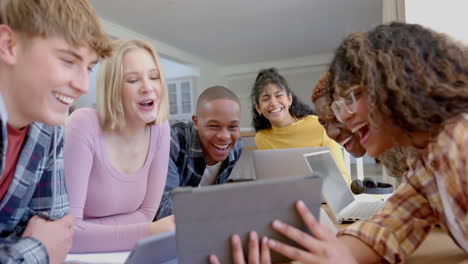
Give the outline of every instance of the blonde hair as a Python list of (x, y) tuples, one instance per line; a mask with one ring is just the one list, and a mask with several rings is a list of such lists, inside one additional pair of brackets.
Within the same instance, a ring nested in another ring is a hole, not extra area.
[(129, 40), (119, 40), (115, 42), (115, 49), (112, 55), (108, 58), (102, 61), (97, 74), (97, 81), (96, 85), (97, 95), (97, 109), (101, 126), (106, 130), (119, 130), (126, 125), (122, 97), (123, 75), (123, 57), (128, 51), (136, 49), (142, 49), (148, 51), (153, 58), (158, 69), (161, 83), (161, 87), (160, 102), (157, 111), (156, 120), (147, 125), (158, 124), (167, 119), (168, 113), (168, 97), (166, 84), (160, 61), (155, 50), (148, 42), (138, 39), (133, 39)]
[(97, 16), (87, 0), (1, 0), (0, 5), (0, 24), (8, 25), (11, 29), (19, 33), (22, 33), (29, 37), (63, 37), (67, 43), (73, 46), (78, 46), (87, 45), (96, 52), (99, 57), (102, 58), (109, 56), (112, 50), (111, 42), (109, 38), (102, 29)]

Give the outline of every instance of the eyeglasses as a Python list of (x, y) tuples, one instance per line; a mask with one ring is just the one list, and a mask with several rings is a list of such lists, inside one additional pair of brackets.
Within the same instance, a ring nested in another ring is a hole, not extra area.
[(346, 113), (351, 115), (352, 114), (356, 113), (357, 106), (356, 103), (357, 99), (359, 99), (361, 95), (361, 90), (359, 85), (356, 85), (351, 87), (349, 92), (347, 93), (345, 97), (340, 97), (332, 102), (331, 107), (334, 114), (336, 118), (339, 122), (343, 123), (343, 115)]

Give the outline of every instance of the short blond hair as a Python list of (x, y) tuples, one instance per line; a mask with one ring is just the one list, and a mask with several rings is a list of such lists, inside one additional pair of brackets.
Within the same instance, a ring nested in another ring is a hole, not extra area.
[(96, 85), (97, 95), (97, 109), (101, 126), (106, 130), (119, 130), (126, 125), (122, 98), (123, 74), (123, 58), (125, 54), (131, 50), (138, 49), (142, 49), (148, 51), (153, 58), (158, 69), (161, 83), (161, 88), (160, 101), (155, 121), (148, 124), (149, 125), (158, 124), (167, 119), (168, 115), (168, 97), (166, 84), (160, 61), (157, 54), (152, 45), (145, 41), (140, 39), (132, 39), (128, 40), (120, 40), (116, 41), (113, 53), (110, 57), (102, 61), (97, 74), (97, 81)]
[(0, 24), (8, 25), (13, 31), (24, 34), (29, 37), (60, 37), (64, 38), (66, 42), (73, 46), (87, 46), (96, 52), (99, 57), (102, 58), (109, 56), (112, 50), (110, 38), (106, 35), (101, 26), (98, 18), (95, 12), (87, 0), (0, 0)]

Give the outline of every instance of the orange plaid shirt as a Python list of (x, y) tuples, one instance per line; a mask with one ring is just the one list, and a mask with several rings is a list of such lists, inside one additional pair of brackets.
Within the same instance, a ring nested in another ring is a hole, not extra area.
[(389, 263), (406, 263), (406, 257), (414, 251), (422, 242), (435, 224), (439, 224), (450, 233), (452, 237), (459, 246), (467, 252), (468, 234), (468, 129), (468, 114), (464, 114), (447, 122), (437, 137), (435, 142), (429, 144), (425, 155), (415, 154), (408, 159), (410, 169), (404, 181), (387, 202), (384, 208), (369, 219), (357, 222), (342, 231), (338, 235), (350, 235), (355, 236), (374, 249)]

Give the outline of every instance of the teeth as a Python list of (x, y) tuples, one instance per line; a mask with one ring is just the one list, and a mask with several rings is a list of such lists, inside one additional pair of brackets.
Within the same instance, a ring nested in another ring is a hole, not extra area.
[(143, 101), (139, 103), (141, 105), (147, 107), (151, 106), (153, 104), (153, 100), (145, 100), (147, 101)]
[(53, 93), (53, 94), (57, 99), (66, 104), (72, 104), (74, 100), (73, 98), (66, 96), (62, 94), (57, 93)]
[(282, 108), (277, 108), (279, 109), (275, 109), (271, 111), (270, 112), (270, 113), (274, 113), (278, 112), (282, 110)]
[(352, 139), (352, 136), (350, 136), (348, 137), (342, 141), (338, 143), (342, 146), (343, 146), (347, 143)]
[(351, 132), (354, 133), (363, 127), (367, 125), (367, 123), (364, 123), (360, 125), (354, 128), (353, 128)]
[(214, 146), (220, 149), (226, 149), (229, 145), (230, 144), (226, 145), (221, 145), (213, 144)]

